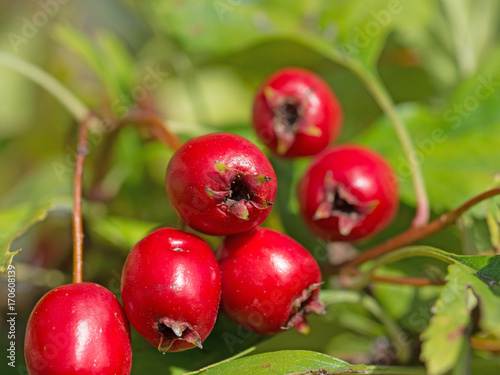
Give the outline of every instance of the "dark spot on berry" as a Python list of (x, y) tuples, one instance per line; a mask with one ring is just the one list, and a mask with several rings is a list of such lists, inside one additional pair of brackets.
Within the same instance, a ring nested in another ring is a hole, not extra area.
[(176, 339), (178, 339), (179, 336), (176, 335), (173, 330), (162, 323), (158, 323), (157, 327), (157, 331), (163, 336), (163, 342), (170, 341)]
[(296, 123), (299, 117), (299, 110), (297, 104), (287, 103), (282, 108), (280, 112), (281, 112), (283, 120), (291, 127)]
[(336, 190), (333, 202), (333, 206), (332, 207), (333, 211), (341, 212), (346, 214), (350, 214), (353, 213), (358, 214), (359, 212), (356, 205), (352, 204), (348, 202), (340, 196), (338, 190)]
[(230, 189), (229, 193), (226, 196), (224, 200), (225, 204), (229, 200), (236, 201), (245, 200), (250, 201), (254, 195), (246, 183), (244, 178), (242, 174), (237, 174), (231, 182)]

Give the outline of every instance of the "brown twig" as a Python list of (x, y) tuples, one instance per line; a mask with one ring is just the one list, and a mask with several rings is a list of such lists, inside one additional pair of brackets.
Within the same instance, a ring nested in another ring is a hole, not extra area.
[(82, 225), (82, 215), (81, 211), (82, 195), (82, 178), (85, 159), (88, 153), (87, 141), (88, 121), (94, 116), (91, 112), (79, 125), (77, 149), (77, 153), (75, 167), (73, 201), (73, 279), (73, 283), (78, 283), (82, 282), (83, 264), (83, 239), (84, 237)]
[(401, 277), (381, 276), (373, 275), (371, 278), (372, 281), (378, 282), (395, 284), (402, 285), (409, 285), (413, 286), (418, 287), (433, 285), (444, 285), (446, 281), (442, 280), (435, 280), (426, 278), (414, 277)]
[(336, 272), (340, 268), (344, 269), (351, 268), (399, 248), (410, 244), (436, 233), (446, 228), (451, 225), (467, 210), (478, 203), (493, 196), (500, 194), (500, 187), (498, 187), (487, 191), (471, 199), (452, 211), (444, 214), (426, 225), (422, 227), (412, 227), (404, 232), (390, 239), (363, 252), (351, 261), (339, 266), (335, 266)]
[(144, 111), (133, 111), (128, 117), (123, 120), (123, 122), (131, 122), (133, 123), (147, 125), (150, 129), (154, 137), (156, 138), (174, 151), (181, 147), (182, 143), (177, 136), (168, 130), (163, 121), (160, 117), (153, 113)]
[(500, 353), (500, 342), (496, 339), (476, 338), (472, 337), (474, 338), (471, 338), (471, 347), (478, 350), (481, 350)]

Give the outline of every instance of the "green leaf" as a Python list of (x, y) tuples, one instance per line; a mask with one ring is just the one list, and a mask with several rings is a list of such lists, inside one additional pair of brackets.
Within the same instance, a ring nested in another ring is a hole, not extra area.
[(142, 2), (140, 6), (164, 33), (177, 39), (187, 51), (207, 55), (218, 55), (232, 53), (248, 46), (261, 43), (270, 37), (300, 37), (322, 45), (325, 50), (335, 50), (339, 56), (359, 61), (373, 68), (387, 37), (396, 27), (419, 27), (429, 19), (428, 4), (419, 2), (387, 2), (387, 0), (375, 0), (368, 3), (362, 0), (326, 2), (291, 0), (279, 0), (271, 2), (254, 1), (236, 2), (221, 0), (205, 3), (192, 0), (173, 4), (148, 1)]
[(377, 268), (403, 259), (421, 256), (435, 258), (451, 264), (456, 264), (460, 265), (469, 272), (479, 277), (484, 281), (491, 286), (497, 286), (500, 280), (499, 278), (498, 265), (500, 261), (500, 255), (482, 256), (471, 256), (454, 254), (435, 248), (428, 246), (408, 246), (386, 254), (378, 258), (366, 272), (364, 276), (371, 275)]
[(138, 241), (154, 229), (159, 227), (160, 223), (153, 223), (122, 217), (108, 216), (106, 217), (94, 217), (89, 221), (90, 229), (93, 232), (99, 237), (113, 245), (119, 248), (130, 250)]
[(133, 373), (148, 374), (154, 373), (160, 368), (164, 368), (167, 374), (179, 374), (204, 368), (215, 363), (219, 363), (232, 357), (238, 353), (246, 353), (250, 348), (272, 336), (261, 336), (246, 330), (223, 315), (219, 315), (212, 331), (203, 344), (203, 350), (192, 350), (162, 355), (155, 346), (151, 345), (135, 331), (132, 332), (132, 339), (134, 356)]
[[(402, 363), (407, 363), (411, 356), (408, 346), (406, 342), (401, 342), (401, 338), (404, 337), (404, 333), (397, 324), (387, 313), (387, 311), (383, 310), (376, 299), (362, 292), (339, 290), (322, 290), (320, 293), (320, 299), (328, 306), (337, 303), (352, 303), (358, 306), (361, 306), (368, 311), (382, 323), (388, 335), (391, 339), (393, 343), (398, 349), (398, 360)], [(345, 314), (344, 318), (349, 319), (352, 315)], [(373, 329), (374, 325), (372, 321), (369, 327)]]
[(449, 265), (449, 274), (446, 278), (447, 282), (433, 308), (434, 314), (429, 325), (421, 336), (423, 342), (422, 357), (426, 364), (427, 370), (430, 375), (436, 375), (443, 374), (454, 367), (463, 348), (467, 344), (469, 327), (471, 320), (471, 311), (479, 305), (480, 316), (479, 325), (484, 332), (492, 334), (500, 338), (500, 298), (494, 294), (490, 288), (465, 267), (459, 264)]
[(383, 0), (376, 0), (368, 2), (361, 0), (349, 1), (326, 2), (321, 13), (323, 29), (323, 35), (319, 35), (328, 42), (332, 43), (325, 38), (325, 32), (336, 27), (337, 33), (334, 48), (346, 58), (360, 61), (365, 67), (374, 68), (388, 35), (397, 27), (402, 27), (410, 23), (415, 27), (421, 27), (421, 15), (425, 15), (421, 9), (428, 6), (423, 2), (413, 3), (408, 1), (390, 2)]
[(206, 375), (223, 375), (232, 373), (241, 375), (278, 374), (308, 373), (315, 374), (314, 369), (318, 374), (320, 370), (330, 373), (334, 373), (346, 370), (351, 367), (348, 363), (323, 354), (309, 351), (295, 350), (288, 351), (280, 351), (255, 355), (242, 358), (202, 371), (201, 374)]
[(331, 375), (352, 373), (353, 374), (424, 375), (423, 369), (407, 367), (367, 366), (362, 364), (358, 365), (351, 365), (348, 363), (324, 354), (310, 351), (300, 350), (284, 350), (282, 351), (270, 352), (241, 358), (208, 367), (200, 370), (186, 374), (187, 375), (201, 374), (204, 375), (224, 375), (228, 374), (251, 375), (271, 374), (278, 375), (285, 375), (326, 374)]
[(455, 86), (464, 76), (474, 74), (479, 62), (484, 60), (497, 36), (496, 28), (499, 2), (492, 0), (484, 0), (479, 8), (474, 0), (443, 0), (441, 1), (427, 1), (418, 3), (425, 3), (427, 10), (427, 23), (419, 25), (419, 29), (412, 27), (411, 22), (407, 27), (399, 28), (398, 40), (417, 52), (421, 59), (421, 64), (431, 74), (436, 85), (441, 90)]
[(36, 223), (45, 219), (49, 211), (62, 204), (67, 207), (70, 199), (58, 198), (49, 201), (25, 203), (0, 211), (0, 228), (2, 228), (2, 232), (0, 236), (0, 272), (4, 272), (12, 262), (13, 257), (21, 251), (21, 248), (14, 251), (10, 251), (13, 241), (20, 236), (32, 226)]
[(57, 25), (54, 29), (54, 33), (56, 40), (60, 42), (74, 53), (88, 65), (107, 89), (109, 93), (112, 93), (115, 97), (119, 92), (119, 88), (114, 80), (112, 76), (110, 76), (104, 60), (98, 47), (92, 42), (88, 36), (69, 25)]
[(122, 93), (129, 94), (131, 89), (136, 82), (137, 74), (134, 61), (123, 42), (112, 34), (104, 30), (97, 35), (97, 41), (101, 49), (108, 67), (108, 73), (113, 74), (120, 88)]
[(473, 256), (457, 255), (451, 254), (451, 256), (461, 263), (471, 268), (476, 271), (478, 276), (491, 286), (499, 285), (500, 281), (500, 255), (482, 256)]
[(59, 25), (55, 29), (55, 38), (72, 51), (88, 65), (104, 86), (109, 96), (113, 100), (119, 98), (123, 95), (129, 95), (135, 81), (137, 73), (135, 69), (133, 60), (126, 48), (121, 41), (109, 33), (103, 31), (96, 34), (97, 44), (88, 36), (69, 25), (65, 26)]
[[(494, 176), (498, 169), (496, 159), (499, 139), (494, 134), (500, 134), (500, 114), (495, 110), (500, 104), (500, 92), (496, 92), (487, 99), (478, 103), (478, 108), (473, 112), (467, 113), (467, 117), (461, 118), (453, 111), (453, 107), (440, 113), (432, 113), (428, 107), (412, 103), (408, 103), (398, 106), (398, 111), (405, 121), (414, 141), (416, 149), (411, 161), (420, 165), (427, 183), (427, 187), (432, 210), (439, 212), (448, 211), (455, 208), (469, 199), (483, 192), (494, 185)], [(399, 181), (401, 198), (408, 204), (415, 205), (415, 197), (409, 171), (409, 163), (405, 158), (397, 138), (388, 120), (384, 117), (363, 134), (355, 138), (354, 142), (363, 144), (376, 150), (388, 159), (396, 173)], [(458, 127), (446, 120), (460, 120)]]
[[(404, 156), (403, 150), (388, 120), (384, 118), (352, 141), (374, 148), (389, 160), (398, 176), (401, 198), (408, 204), (415, 205), (415, 197), (409, 171), (410, 163), (421, 167), (427, 185), (427, 189), (432, 209), (437, 212), (448, 211), (497, 184), (495, 177), (498, 172), (497, 158), (500, 129), (500, 114), (497, 110), (500, 104), (500, 78), (497, 67), (500, 63), (500, 48), (490, 53), (476, 76), (462, 82), (457, 88), (446, 105), (436, 110), (425, 105), (413, 103), (405, 103), (398, 106), (398, 112), (406, 123), (415, 145), (415, 151), (408, 162)], [(470, 210), (475, 216), (484, 217), (487, 212), (477, 209)]]

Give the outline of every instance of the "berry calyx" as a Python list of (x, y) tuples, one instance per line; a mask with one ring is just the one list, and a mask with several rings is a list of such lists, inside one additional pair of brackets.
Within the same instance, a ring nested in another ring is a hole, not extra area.
[(298, 197), (302, 215), (306, 223), (313, 233), (327, 240), (334, 241), (357, 241), (380, 232), (391, 222), (397, 212), (398, 204), (398, 186), (395, 174), (387, 162), (379, 155), (365, 147), (350, 145), (343, 145), (325, 151), (315, 158), (299, 183), (298, 188)]
[(306, 318), (309, 313), (324, 314), (325, 305), (317, 299), (321, 282), (321, 274), (317, 263), (310, 253), (294, 240), (282, 233), (266, 228), (257, 228), (251, 232), (225, 237), (217, 252), (222, 279), (221, 311), (231, 319), (247, 329), (260, 334), (275, 334), (293, 327), (303, 333), (308, 333), (309, 329)]
[(342, 118), (342, 111), (339, 103), (330, 87), (318, 76), (311, 72), (304, 69), (292, 68), (286, 68), (276, 72), (266, 80), (257, 93), (254, 101), (253, 116), (253, 125), (259, 139), (276, 154), (285, 157), (297, 157), (314, 155), (322, 150), (337, 137), (341, 130)]
[(196, 347), (202, 348), (202, 343), (210, 333), (215, 323), (220, 299), (220, 272), (214, 255), (207, 243), (197, 236), (176, 229), (162, 228), (149, 234), (136, 244), (129, 254), (123, 269), (121, 291), (125, 312), (132, 326), (147, 340), (163, 353), (186, 350)]
[(50, 291), (42, 297), (33, 310), (27, 323), (24, 349), (28, 371), (30, 375), (41, 374), (47, 375), (72, 374), (93, 374), (97, 375), (130, 374), (132, 361), (132, 356), (129, 325), (122, 308), (115, 296), (108, 289), (96, 284), (86, 282), (61, 286)]
[(245, 220), (249, 220), (249, 211), (246, 204), (250, 203), (254, 207), (261, 210), (266, 209), (273, 204), (269, 202), (263, 197), (255, 194), (262, 187), (264, 183), (268, 182), (272, 179), (267, 176), (256, 174), (249, 174), (227, 166), (216, 160), (216, 165), (222, 178), (226, 184), (226, 189), (218, 191), (214, 191), (208, 186), (206, 186), (206, 191), (209, 196), (213, 198), (214, 202), (222, 209), (239, 218)]
[(264, 221), (270, 213), (277, 189), (277, 183), (274, 171), (267, 157), (254, 144), (242, 137), (227, 133), (216, 133), (195, 138), (185, 143), (174, 155), (168, 165), (166, 177), (166, 189), (169, 200), (177, 213), (191, 227), (201, 232), (214, 235), (225, 235), (239, 233), (251, 230)]

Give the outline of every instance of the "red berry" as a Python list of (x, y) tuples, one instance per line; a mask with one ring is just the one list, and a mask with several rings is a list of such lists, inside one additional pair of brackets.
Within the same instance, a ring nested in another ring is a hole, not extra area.
[(131, 325), (147, 340), (154, 345), (162, 352), (175, 352), (202, 346), (201, 344), (210, 333), (215, 323), (220, 299), (220, 273), (214, 254), (206, 242), (197, 236), (175, 229), (163, 228), (152, 232), (136, 244), (129, 254), (123, 269), (121, 289), (124, 308)]
[(167, 168), (166, 181), (166, 189), (170, 202), (181, 218), (193, 228), (201, 232), (214, 235), (225, 235), (249, 231), (264, 221), (269, 214), (277, 191), (277, 183), (274, 171), (268, 159), (254, 144), (242, 137), (226, 133), (216, 133), (194, 138), (187, 142), (174, 154)]
[(313, 312), (321, 315), (325, 310), (324, 304), (317, 300), (321, 278), (320, 268), (311, 254), (293, 239), (279, 232), (264, 228), (257, 228), (247, 233), (226, 237), (218, 249), (218, 256), (222, 279), (221, 310), (231, 319), (247, 329), (260, 334), (274, 334), (293, 327), (304, 333), (308, 332), (309, 328), (306, 321), (306, 314)]
[(130, 337), (130, 328), (122, 308), (115, 296), (105, 288), (93, 283), (79, 283), (61, 286), (50, 291), (42, 297), (33, 310), (27, 324), (24, 350), (29, 374), (57, 375), (62, 374), (94, 374), (99, 375), (112, 374), (131, 374), (132, 355)]
[(299, 183), (298, 190), (298, 197), (303, 218), (312, 232), (325, 239), (332, 241), (354, 241), (362, 239), (381, 231), (391, 222), (397, 212), (398, 204), (398, 186), (395, 174), (387, 162), (379, 155), (365, 147), (350, 145), (343, 145), (325, 151), (316, 157)]
[(330, 87), (318, 76), (307, 70), (294, 68), (287, 68), (275, 72), (261, 87), (256, 94), (253, 111), (253, 125), (259, 139), (275, 153), (285, 157), (294, 157), (314, 155), (328, 146), (340, 133), (342, 122), (342, 109)]

